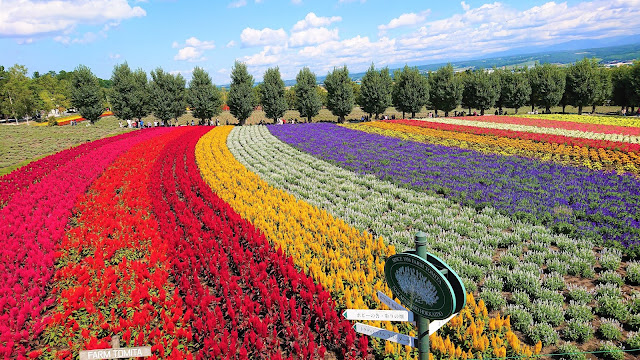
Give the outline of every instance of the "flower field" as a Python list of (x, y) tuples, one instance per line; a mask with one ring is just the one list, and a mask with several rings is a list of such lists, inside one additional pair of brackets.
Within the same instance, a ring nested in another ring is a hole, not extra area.
[[(413, 348), (358, 335), (340, 314), (345, 308), (386, 309), (376, 297), (377, 290), (391, 295), (383, 276), (386, 257), (412, 248), (416, 231), (427, 233), (429, 251), (446, 261), (461, 277), (468, 292), (466, 307), (431, 338), (431, 359), (527, 358), (556, 351), (637, 348), (640, 343), (640, 236), (638, 159), (634, 147), (640, 130), (629, 125), (607, 124), (608, 118), (576, 121), (571, 116), (543, 119), (489, 116), (421, 121), (385, 121), (345, 125), (309, 124), (236, 127), (184, 127), (145, 129), (86, 143), (37, 160), (0, 178), (0, 359), (74, 359), (80, 350), (108, 348), (113, 335), (119, 335), (122, 347), (151, 346), (153, 359), (410, 359), (418, 354)], [(415, 328), (407, 323), (366, 322), (372, 325), (415, 336)]]

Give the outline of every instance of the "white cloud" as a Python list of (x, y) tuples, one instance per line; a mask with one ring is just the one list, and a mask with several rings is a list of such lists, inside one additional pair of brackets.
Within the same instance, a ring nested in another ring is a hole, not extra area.
[(230, 3), (229, 3), (228, 7), (231, 8), (237, 8), (242, 7), (247, 5), (247, 1), (245, 0), (236, 0)]
[(325, 27), (329, 25), (334, 22), (338, 22), (342, 20), (341, 16), (325, 17), (319, 17), (312, 12), (311, 12), (306, 15), (304, 19), (299, 21), (293, 26), (292, 31), (300, 31), (311, 28), (318, 27)]
[(468, 4), (464, 1), (463, 2), (462, 0), (461, 5), (464, 11), (468, 11), (470, 9), (470, 5)]
[(121, 55), (120, 54), (116, 54), (110, 53), (109, 56), (110, 59), (120, 59), (121, 57)]
[(291, 3), (297, 5), (301, 4), (302, 2), (302, 0), (291, 0)]
[(292, 47), (298, 47), (311, 45), (318, 44), (329, 41), (339, 40), (338, 29), (329, 29), (322, 27), (320, 28), (313, 28), (293, 33), (289, 39), (289, 45)]
[[(78, 25), (114, 24), (126, 19), (146, 16), (145, 10), (138, 6), (131, 7), (127, 0), (96, 0), (92, 1), (82, 0), (71, 0), (67, 1), (55, 0), (3, 0), (1, 4), (0, 21), (0, 37), (27, 37), (36, 35), (51, 34), (56, 37), (63, 33), (71, 31)], [(106, 30), (115, 25), (107, 25)]]
[(276, 30), (268, 28), (265, 28), (261, 30), (250, 28), (245, 28), (240, 35), (243, 47), (263, 46), (274, 45), (279, 45), (284, 44), (287, 40), (287, 35), (285, 31), (281, 28)]
[(236, 42), (233, 40), (232, 40), (228, 42), (226, 46), (227, 48), (231, 48), (236, 46)]
[(175, 41), (171, 44), (173, 48), (180, 48), (178, 52), (174, 57), (174, 60), (181, 61), (188, 61), (193, 62), (206, 60), (206, 57), (203, 56), (204, 51), (214, 49), (215, 45), (214, 41), (202, 41), (195, 37), (191, 37), (187, 39), (186, 38), (184, 46)]
[(419, 13), (406, 13), (401, 15), (397, 18), (392, 19), (388, 24), (384, 25), (379, 25), (378, 28), (380, 34), (384, 34), (387, 30), (402, 27), (412, 26), (417, 25), (424, 22), (430, 13), (430, 10), (426, 10)]

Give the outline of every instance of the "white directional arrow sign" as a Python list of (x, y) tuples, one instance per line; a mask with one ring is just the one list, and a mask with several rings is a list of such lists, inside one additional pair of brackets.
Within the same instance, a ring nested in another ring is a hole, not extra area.
[(376, 327), (367, 325), (360, 323), (356, 323), (354, 326), (354, 330), (359, 333), (398, 343), (404, 345), (415, 347), (416, 338), (406, 335), (394, 332)]
[(434, 320), (430, 321), (429, 326), (429, 335), (431, 335), (457, 315), (459, 314), (457, 313), (456, 313), (445, 319), (441, 320)]
[(343, 312), (343, 316), (348, 320), (354, 320), (387, 321), (401, 321), (403, 322), (414, 321), (413, 317), (413, 313), (406, 310), (378, 310), (356, 309), (348, 309)]
[(379, 300), (393, 310), (398, 310), (409, 311), (406, 308), (388, 296), (380, 291), (378, 291), (377, 294)]

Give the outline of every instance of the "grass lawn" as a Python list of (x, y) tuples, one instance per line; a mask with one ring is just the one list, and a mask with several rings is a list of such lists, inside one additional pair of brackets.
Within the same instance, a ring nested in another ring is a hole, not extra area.
[(76, 126), (58, 126), (54, 127), (36, 126), (23, 123), (19, 125), (7, 124), (0, 125), (0, 176), (8, 173), (35, 160), (79, 144), (133, 130), (119, 127), (118, 120), (114, 117), (106, 117), (99, 120), (92, 126), (86, 126), (86, 122), (80, 123)]

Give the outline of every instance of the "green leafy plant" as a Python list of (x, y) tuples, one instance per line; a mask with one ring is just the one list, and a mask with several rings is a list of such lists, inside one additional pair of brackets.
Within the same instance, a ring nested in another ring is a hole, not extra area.
[(620, 274), (612, 270), (608, 270), (598, 275), (598, 281), (601, 283), (608, 283), (615, 284), (621, 287), (624, 283), (624, 281)]
[(596, 290), (596, 298), (599, 299), (603, 297), (608, 297), (621, 298), (622, 296), (622, 292), (620, 288), (617, 284), (611, 283), (605, 283), (597, 285)]
[(620, 340), (622, 337), (622, 330), (620, 322), (614, 319), (603, 318), (599, 327), (598, 332), (599, 336), (606, 340)]
[(535, 300), (532, 305), (532, 314), (535, 320), (539, 322), (549, 323), (554, 326), (560, 325), (564, 319), (564, 310), (557, 303), (546, 300)]
[(599, 357), (606, 360), (624, 360), (624, 353), (621, 348), (620, 348), (610, 341), (601, 342), (598, 351), (602, 352), (598, 354), (598, 358)]
[(627, 265), (626, 272), (626, 282), (630, 284), (635, 285), (640, 284), (640, 262), (632, 262)]
[(520, 331), (524, 332), (528, 330), (533, 324), (533, 317), (526, 308), (520, 305), (512, 305), (508, 305), (505, 311), (505, 315), (510, 316), (510, 322), (513, 328)]
[(574, 285), (568, 285), (568, 292), (567, 297), (571, 300), (575, 301), (577, 303), (582, 304), (586, 304), (590, 303), (593, 299), (593, 293), (585, 287), (578, 286)]
[(504, 285), (503, 280), (499, 277), (495, 275), (490, 275), (485, 278), (485, 280), (483, 286), (486, 289), (494, 290), (499, 292), (503, 290)]
[(528, 308), (531, 306), (531, 301), (529, 296), (526, 292), (518, 290), (514, 290), (511, 294), (511, 300), (514, 304), (518, 305), (522, 305), (523, 307)]
[(506, 300), (500, 291), (489, 289), (485, 289), (480, 292), (480, 297), (485, 303), (485, 304), (489, 310), (498, 310), (505, 306), (506, 306)]
[(618, 269), (621, 263), (622, 253), (620, 250), (612, 248), (604, 248), (601, 253), (599, 259), (601, 267), (606, 270), (610, 270), (614, 271)]
[(592, 312), (592, 308), (589, 305), (577, 303), (576, 301), (570, 299), (569, 305), (565, 313), (567, 320), (574, 320), (584, 322), (589, 322), (593, 320), (594, 316)]
[(627, 338), (625, 342), (628, 348), (633, 349), (640, 349), (640, 333), (632, 331), (627, 334)]
[(561, 354), (554, 358), (561, 360), (588, 360), (585, 354), (581, 352), (579, 348), (575, 345), (571, 343), (565, 343), (558, 347), (557, 353)]
[(621, 322), (626, 322), (627, 318), (628, 320), (629, 313), (622, 299), (608, 296), (604, 296), (598, 300), (598, 303), (596, 307), (596, 313), (602, 317), (611, 318), (615, 319)]
[(577, 341), (583, 343), (589, 340), (593, 337), (594, 331), (593, 327), (590, 323), (574, 319), (570, 319), (572, 320), (567, 321), (565, 328), (563, 330), (563, 337), (568, 340)]
[(554, 345), (559, 341), (559, 336), (555, 329), (551, 325), (547, 323), (539, 323), (531, 326), (528, 330), (528, 335), (532, 343), (542, 342), (543, 346)]
[(556, 272), (545, 275), (543, 282), (543, 286), (548, 289), (551, 290), (562, 290), (565, 288), (565, 284), (563, 276)]

